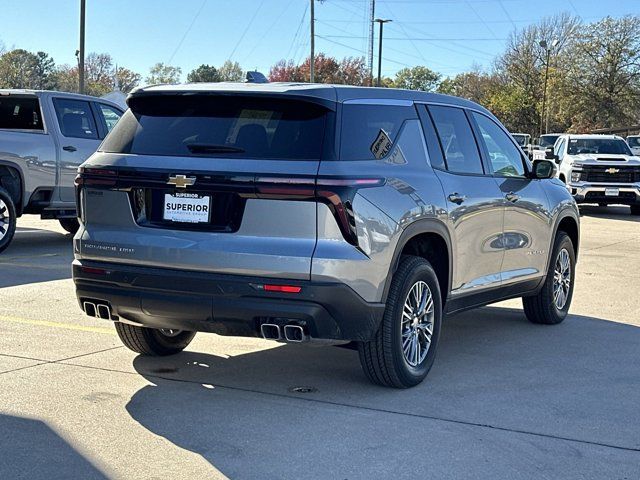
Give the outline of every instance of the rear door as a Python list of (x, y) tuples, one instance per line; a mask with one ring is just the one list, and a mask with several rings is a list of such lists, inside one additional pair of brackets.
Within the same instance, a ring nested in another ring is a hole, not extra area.
[[(321, 105), (299, 100), (250, 96), (208, 95), (144, 96), (130, 101), (130, 107), (93, 160), (117, 176), (117, 189), (99, 186), (86, 188), (86, 230), (81, 247), (84, 258), (214, 272), (301, 279), (309, 279), (316, 234), (315, 182), (325, 141), (325, 131), (331, 112)], [(111, 249), (115, 241), (119, 247)]]
[(503, 229), (504, 206), (501, 192), (493, 178), (485, 169), (465, 110), (455, 107), (430, 105), (426, 108), (430, 116), (425, 119), (429, 129), (428, 120), (432, 121), (436, 131), (444, 161), (441, 167), (435, 166), (435, 171), (443, 186), (447, 202), (450, 224), (455, 244), (452, 293), (474, 292), (497, 286), (501, 283), (500, 271), (503, 255), (503, 249), (500, 241)]
[(482, 152), (485, 157), (500, 191), (505, 207), (504, 230), (501, 242), (505, 252), (501, 268), (501, 274), (503, 285), (539, 277), (544, 274), (549, 247), (551, 243), (551, 216), (547, 199), (541, 184), (543, 180), (527, 178), (528, 167), (521, 151), (508, 134), (492, 119), (474, 111), (471, 115), (476, 125)]
[(77, 172), (77, 168), (92, 154), (96, 151), (101, 141), (98, 124), (89, 101), (60, 97), (53, 97), (53, 105), (57, 121), (59, 136), (59, 166), (58, 181), (60, 200), (64, 202), (74, 202), (75, 198), (73, 182)]

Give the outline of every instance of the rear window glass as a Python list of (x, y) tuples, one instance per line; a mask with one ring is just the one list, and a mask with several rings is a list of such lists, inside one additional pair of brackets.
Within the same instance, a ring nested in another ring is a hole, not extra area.
[(106, 152), (179, 156), (232, 157), (262, 159), (321, 159), (327, 110), (313, 103), (284, 99), (229, 96), (183, 96), (177, 95), (133, 99), (131, 106), (104, 141), (101, 150)]
[(343, 104), (340, 155), (340, 160), (372, 160), (380, 158), (379, 147), (381, 143), (391, 141), (391, 145), (387, 145), (386, 151), (390, 150), (405, 120), (417, 119), (415, 107), (347, 104)]
[(0, 96), (0, 128), (5, 129), (34, 130), (43, 130), (43, 124), (40, 111), (39, 100), (35, 97), (30, 97)]

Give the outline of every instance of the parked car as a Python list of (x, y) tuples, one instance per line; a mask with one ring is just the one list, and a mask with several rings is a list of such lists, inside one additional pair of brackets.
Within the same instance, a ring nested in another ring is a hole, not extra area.
[(625, 138), (634, 155), (639, 156), (640, 156), (640, 135), (632, 135)]
[(511, 133), (512, 137), (515, 139), (518, 144), (527, 155), (530, 155), (531, 151), (531, 135), (523, 133)]
[(43, 219), (58, 219), (65, 230), (74, 233), (78, 228), (74, 187), (74, 180), (78, 166), (94, 152), (109, 130), (115, 126), (123, 111), (113, 103), (88, 96), (50, 91), (18, 90), (0, 90), (0, 252), (7, 248), (14, 235), (17, 218), (24, 214), (40, 214)]
[(622, 204), (631, 206), (631, 215), (640, 215), (640, 158), (633, 155), (628, 145), (621, 137), (613, 135), (561, 135), (554, 146), (547, 149), (546, 158), (555, 160), (559, 165), (558, 177), (567, 185), (577, 203), (597, 203), (601, 205)]
[(128, 97), (129, 109), (95, 155), (82, 165), (77, 181), (81, 227), (74, 240), (73, 276), (80, 305), (88, 315), (112, 320), (123, 344), (142, 355), (170, 355), (185, 349), (197, 331), (264, 338), (283, 342), (356, 343), (365, 374), (375, 383), (395, 387), (411, 387), (424, 379), (434, 362), (444, 315), (513, 297), (522, 297), (527, 318), (534, 323), (555, 324), (565, 319), (572, 297), (579, 240), (579, 213), (570, 193), (555, 177), (555, 163), (544, 160), (530, 163), (515, 141), (492, 114), (475, 103), (449, 96), (403, 90), (273, 83), (269, 84), (200, 84), (141, 88)]
[(533, 147), (532, 156), (531, 155), (532, 160), (545, 159), (546, 154), (545, 150), (550, 147), (553, 147), (556, 141), (562, 134), (558, 133), (553, 133), (549, 134), (544, 134), (539, 137), (536, 141)]

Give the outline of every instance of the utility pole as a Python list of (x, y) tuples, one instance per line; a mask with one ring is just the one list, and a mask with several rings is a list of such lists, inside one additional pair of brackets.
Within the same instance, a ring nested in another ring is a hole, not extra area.
[(370, 86), (373, 86), (373, 68), (374, 46), (374, 38), (375, 0), (370, 0), (370, 10), (369, 33), (369, 44), (367, 60), (367, 67), (369, 74)]
[(543, 91), (542, 108), (540, 122), (540, 135), (544, 133), (548, 133), (548, 115), (547, 117), (546, 126), (545, 123), (545, 112), (546, 104), (547, 88), (549, 68), (550, 58), (552, 48), (555, 48), (559, 43), (558, 39), (554, 39), (550, 47), (545, 40), (541, 40), (538, 45), (546, 50), (546, 55), (545, 74)]
[(377, 86), (380, 87), (381, 85), (381, 76), (382, 54), (382, 47), (383, 31), (383, 27), (384, 23), (391, 22), (393, 20), (385, 19), (381, 19), (379, 18), (374, 20), (374, 21), (379, 23), (379, 42), (378, 65), (378, 71)]
[(314, 84), (315, 78), (315, 24), (315, 17), (314, 12), (315, 0), (310, 0), (310, 50), (310, 82)]
[(80, 0), (80, 31), (79, 54), (79, 86), (79, 93), (84, 93), (85, 81), (85, 70), (84, 66), (85, 62), (85, 14), (86, 0)]

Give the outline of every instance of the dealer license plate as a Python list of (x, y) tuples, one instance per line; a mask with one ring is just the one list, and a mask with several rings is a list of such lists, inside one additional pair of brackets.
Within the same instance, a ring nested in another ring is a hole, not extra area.
[(605, 191), (605, 196), (618, 196), (619, 194), (619, 188), (606, 188)]
[(170, 221), (188, 223), (205, 223), (209, 222), (210, 216), (211, 196), (202, 196), (197, 194), (177, 192), (173, 194), (165, 194), (164, 199), (164, 210), (163, 219)]

